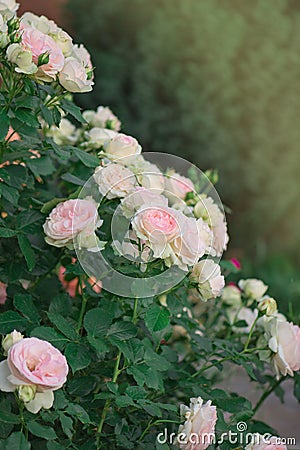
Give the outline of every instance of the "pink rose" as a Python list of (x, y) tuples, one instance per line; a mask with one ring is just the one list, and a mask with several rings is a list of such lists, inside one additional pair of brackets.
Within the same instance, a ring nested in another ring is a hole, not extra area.
[(136, 179), (133, 173), (127, 168), (119, 164), (115, 163), (111, 163), (104, 167), (99, 166), (95, 170), (94, 175), (94, 179), (98, 187), (101, 194), (109, 199), (125, 197), (127, 195), (135, 188), (136, 184)]
[(64, 57), (61, 49), (51, 37), (29, 26), (23, 26), (21, 27), (22, 31), (22, 40), (21, 44), (26, 50), (30, 50), (32, 54), (32, 60), (37, 66), (39, 56), (45, 53), (49, 55), (49, 59), (48, 63), (42, 65), (38, 68), (38, 72), (34, 75), (34, 77), (43, 81), (50, 81), (55, 80), (56, 76), (62, 69), (64, 65)]
[(165, 190), (164, 195), (169, 198), (172, 203), (176, 203), (180, 200), (184, 200), (187, 193), (195, 190), (193, 183), (190, 179), (179, 174), (174, 172), (174, 173), (170, 172), (165, 178)]
[(171, 250), (169, 243), (176, 238), (180, 234), (180, 230), (176, 211), (168, 207), (151, 207), (143, 209), (143, 206), (136, 214), (132, 221), (132, 226), (139, 238), (145, 241), (152, 250), (155, 257), (165, 258), (170, 256)]
[[(282, 444), (281, 443), (281, 439), (275, 436), (273, 436), (269, 438), (267, 438), (261, 435), (255, 435), (259, 437), (259, 442), (251, 443), (248, 444), (245, 448), (245, 450), (287, 450), (287, 449), (286, 445)], [(256, 438), (255, 441), (257, 440)]]
[(100, 226), (102, 222), (99, 218), (97, 209), (98, 205), (90, 196), (85, 199), (72, 199), (58, 204), (51, 212), (44, 225), (44, 231), (46, 235), (45, 241), (49, 244), (58, 247), (72, 245), (74, 239), (80, 239), (83, 246), (82, 238), (85, 236), (93, 235), (96, 228)]
[(188, 270), (188, 266), (192, 266), (197, 263), (199, 259), (203, 256), (211, 244), (212, 238), (212, 233), (207, 224), (204, 223), (202, 219), (197, 219), (184, 216), (182, 213), (178, 213), (180, 220), (180, 235), (174, 239), (174, 240), (171, 244), (176, 259), (172, 261), (184, 270)]
[(7, 290), (7, 285), (4, 283), (0, 281), (0, 304), (5, 304), (7, 297), (7, 293), (6, 288)]
[(183, 425), (179, 426), (176, 442), (180, 449), (187, 450), (204, 450), (212, 444), (215, 433), (215, 426), (217, 419), (217, 414), (216, 407), (211, 405), (211, 400), (203, 404), (203, 398), (199, 397), (190, 399), (190, 406), (181, 405), (181, 415), (186, 419)]
[(68, 367), (66, 359), (60, 352), (48, 342), (33, 337), (22, 339), (10, 348), (8, 355), (7, 362), (11, 372), (9, 379), (11, 383), (16, 385), (31, 384), (38, 386), (41, 391), (47, 389), (56, 390), (62, 387), (66, 380), (68, 372)]
[(272, 359), (273, 364), (278, 377), (280, 374), (284, 376), (288, 375), (293, 376), (294, 372), (300, 370), (300, 330), (299, 326), (295, 325), (291, 322), (288, 322), (284, 320), (278, 320), (275, 316), (273, 318), (265, 323), (265, 337), (268, 343), (269, 348), (273, 352)]
[(48, 342), (33, 337), (20, 340), (10, 347), (8, 351), (8, 358), (0, 363), (0, 390), (7, 392), (13, 392), (17, 390), (20, 398), (25, 403), (25, 407), (32, 413), (37, 413), (42, 407), (48, 409), (52, 406), (54, 399), (53, 391), (61, 388), (66, 381), (68, 372), (68, 367), (66, 359), (59, 350), (54, 347)]
[(110, 159), (115, 160), (126, 158), (126, 163), (129, 157), (132, 157), (141, 153), (141, 147), (137, 140), (133, 137), (121, 133), (117, 133), (113, 139), (104, 144), (105, 152), (109, 155)]
[(88, 92), (92, 90), (94, 83), (88, 74), (88, 71), (79, 60), (73, 57), (69, 57), (65, 59), (65, 63), (62, 69), (59, 74), (59, 81), (62, 86), (68, 91), (73, 93)]

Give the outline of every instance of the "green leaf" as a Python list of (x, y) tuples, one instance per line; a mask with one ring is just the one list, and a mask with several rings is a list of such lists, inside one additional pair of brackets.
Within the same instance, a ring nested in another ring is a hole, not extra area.
[(28, 442), (23, 433), (19, 432), (14, 432), (6, 441), (6, 450), (30, 450), (32, 445)]
[(51, 175), (56, 170), (54, 165), (50, 157), (48, 156), (44, 156), (40, 158), (35, 158), (31, 159), (26, 162), (27, 167), (31, 170), (36, 177), (40, 176), (44, 176)]
[(38, 211), (29, 209), (30, 210), (25, 210), (18, 214), (17, 219), (17, 229), (22, 231), (26, 233), (27, 234), (35, 234), (39, 232), (41, 228), (42, 222), (45, 220), (43, 215), (39, 212)]
[(154, 305), (150, 307), (150, 308), (147, 312), (145, 318), (145, 322), (147, 327), (151, 333), (159, 331), (165, 328), (169, 325), (170, 321), (170, 314), (168, 310), (157, 305)]
[(135, 406), (135, 404), (132, 398), (126, 395), (121, 395), (123, 396), (118, 396), (115, 401), (115, 402), (117, 406), (118, 407), (122, 408), (130, 406)]
[(68, 437), (70, 439), (72, 439), (73, 433), (74, 435), (73, 421), (72, 419), (61, 412), (59, 418), (60, 416), (60, 421), (62, 428), (64, 432)]
[(32, 297), (31, 295), (27, 294), (16, 294), (14, 298), (14, 304), (15, 308), (21, 312), (27, 319), (33, 323), (39, 323), (39, 313), (36, 307), (33, 302)]
[(28, 430), (34, 435), (41, 438), (48, 440), (52, 440), (57, 438), (57, 436), (53, 428), (46, 426), (42, 425), (35, 421), (34, 421), (27, 423)]
[(82, 162), (85, 166), (93, 168), (98, 167), (100, 163), (100, 161), (97, 157), (86, 152), (78, 148), (74, 147), (72, 147), (73, 154)]
[(69, 403), (66, 409), (66, 412), (72, 416), (77, 418), (80, 422), (84, 424), (88, 424), (92, 423), (90, 418), (88, 414), (85, 409), (81, 406), (77, 404), (73, 403)]
[(81, 109), (77, 106), (71, 101), (64, 99), (63, 99), (60, 104), (61, 108), (66, 112), (73, 116), (76, 120), (82, 123), (86, 122), (85, 121), (81, 113)]
[(48, 312), (48, 317), (51, 322), (56, 326), (58, 330), (71, 340), (76, 341), (79, 339), (79, 336), (72, 325), (62, 316), (61, 315)]
[(0, 140), (4, 140), (6, 138), (9, 128), (9, 118), (7, 114), (3, 108), (0, 112)]
[(83, 186), (85, 183), (85, 181), (72, 174), (68, 172), (61, 176), (61, 180), (62, 178), (63, 180), (76, 185)]
[(19, 313), (10, 310), (0, 314), (0, 334), (6, 334), (11, 332), (15, 329), (19, 331), (23, 331), (26, 327), (28, 323), (26, 319), (22, 317)]
[(122, 341), (127, 340), (137, 335), (137, 328), (130, 322), (118, 321), (113, 324), (110, 328), (107, 333), (109, 339), (113, 344), (114, 340), (120, 340)]
[(19, 424), (20, 422), (21, 421), (19, 416), (6, 411), (0, 410), (0, 421), (5, 423), (12, 424)]
[(59, 333), (55, 330), (53, 328), (42, 326), (43, 327), (38, 327), (34, 328), (31, 332), (31, 337), (35, 337), (48, 341), (54, 346), (61, 350), (63, 350), (68, 341), (63, 335)]
[(139, 386), (128, 386), (126, 389), (126, 394), (135, 400), (146, 398), (147, 394), (147, 391), (141, 387)]
[(86, 313), (84, 320), (84, 327), (90, 336), (95, 337), (99, 337), (101, 338), (106, 335), (108, 330), (111, 325), (113, 318), (112, 312), (107, 309), (98, 308), (94, 308)]
[(58, 442), (54, 441), (48, 441), (47, 444), (47, 450), (65, 450), (65, 446), (60, 445)]
[(16, 235), (16, 231), (8, 228), (0, 227), (0, 237), (3, 238), (8, 238), (12, 237)]
[(32, 271), (35, 266), (36, 260), (35, 254), (31, 246), (29, 239), (25, 235), (21, 234), (17, 235), (19, 246), (23, 255), (25, 258), (27, 265), (29, 271)]
[(40, 124), (34, 112), (25, 108), (18, 108), (14, 113), (16, 118), (30, 127), (36, 128), (40, 128)]
[(69, 343), (66, 347), (65, 351), (65, 355), (69, 364), (71, 367), (73, 374), (77, 371), (85, 368), (90, 364), (91, 360), (88, 350), (86, 346), (81, 344)]
[(18, 206), (19, 194), (18, 190), (3, 183), (1, 183), (0, 186), (0, 194), (10, 203), (14, 206)]

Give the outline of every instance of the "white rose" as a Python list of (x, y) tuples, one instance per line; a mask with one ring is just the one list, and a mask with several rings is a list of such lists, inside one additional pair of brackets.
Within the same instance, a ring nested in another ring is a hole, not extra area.
[(26, 12), (22, 15), (21, 20), (22, 27), (27, 25), (40, 31), (45, 34), (49, 35), (51, 32), (55, 33), (59, 28), (53, 20), (50, 20), (46, 17), (42, 15), (43, 16), (38, 16), (35, 14), (30, 12)]
[(229, 237), (227, 233), (227, 227), (225, 217), (222, 212), (214, 202), (212, 198), (205, 195), (201, 195), (200, 199), (194, 208), (194, 213), (197, 218), (202, 218), (209, 226), (212, 230), (214, 235), (213, 246), (216, 252), (216, 256), (221, 256), (223, 251), (226, 250)]
[(278, 378), (281, 373), (284, 377), (288, 374), (292, 377), (294, 372), (300, 370), (300, 330), (299, 326), (295, 325), (291, 322), (288, 322), (284, 320), (279, 320), (275, 317), (271, 317), (270, 320), (265, 321), (265, 330), (264, 337), (268, 344), (269, 349), (272, 351), (271, 360), (275, 369)]
[(6, 52), (8, 60), (9, 61), (17, 66), (15, 69), (16, 72), (21, 73), (28, 74), (32, 74), (36, 73), (38, 69), (36, 65), (32, 61), (32, 55), (31, 51), (23, 48), (20, 44), (14, 43), (8, 47)]
[(134, 158), (134, 160), (129, 162), (129, 166), (132, 171), (136, 174), (139, 184), (143, 187), (154, 191), (158, 194), (160, 194), (164, 191), (165, 183), (164, 175), (162, 173), (156, 165), (144, 159), (143, 155), (139, 155)]
[(92, 69), (92, 65), (90, 53), (87, 50), (81, 43), (79, 47), (76, 43), (75, 45), (73, 45), (72, 53), (72, 57), (73, 57), (79, 61), (82, 64), (84, 68), (90, 70)]
[(68, 91), (73, 93), (84, 92), (88, 92), (92, 90), (94, 83), (90, 78), (89, 80), (88, 74), (85, 68), (76, 58), (72, 57), (65, 58), (65, 63), (63, 68), (59, 74), (59, 80), (61, 85)]
[(0, 12), (0, 48), (3, 48), (8, 44), (9, 40), (7, 33), (8, 29), (7, 25), (2, 16)]
[(138, 209), (145, 205), (148, 207), (154, 206), (158, 206), (167, 207), (168, 205), (168, 200), (163, 196), (156, 193), (156, 191), (137, 186), (135, 190), (128, 195), (121, 201), (124, 215), (128, 218), (131, 218)]
[(176, 442), (180, 449), (187, 450), (195, 449), (200, 450), (204, 450), (212, 444), (215, 436), (215, 425), (217, 421), (217, 414), (216, 407), (212, 405), (210, 400), (204, 404), (202, 397), (190, 398), (190, 406), (181, 405), (180, 412), (181, 410), (181, 416), (185, 418), (184, 424), (179, 426)]
[(225, 287), (224, 286), (221, 297), (223, 302), (227, 304), (228, 305), (238, 307), (242, 304), (241, 299), (241, 292), (239, 288), (237, 286), (233, 285), (229, 285)]
[(192, 281), (198, 281), (198, 289), (202, 297), (202, 299), (206, 300), (210, 298), (216, 298), (220, 295), (225, 283), (224, 278), (221, 274), (221, 269), (219, 265), (210, 259), (206, 259), (199, 262), (194, 266), (190, 278), (191, 276)]
[(264, 284), (261, 280), (248, 278), (250, 279), (248, 279), (239, 281), (238, 285), (244, 292), (246, 296), (253, 300), (257, 300), (263, 297), (268, 288), (268, 286)]
[(72, 39), (70, 35), (63, 30), (59, 28), (58, 28), (56, 32), (50, 32), (49, 34), (61, 49), (65, 57), (68, 57), (72, 55), (73, 47)]
[(107, 143), (115, 137), (117, 133), (115, 131), (103, 128), (99, 128), (95, 127), (90, 130), (85, 132), (85, 137), (87, 141), (84, 145), (84, 147), (92, 149), (100, 149), (103, 145)]
[(114, 163), (112, 163), (105, 167), (98, 166), (94, 173), (94, 179), (98, 186), (99, 191), (102, 195), (107, 197), (108, 199), (125, 197), (127, 195), (135, 188), (136, 184), (136, 180), (134, 174), (127, 168), (121, 165)]
[(83, 112), (84, 119), (88, 122), (91, 127), (108, 128), (112, 130), (119, 131), (121, 126), (121, 123), (117, 117), (113, 113), (109, 107), (99, 106), (96, 112), (89, 110)]
[(3, 338), (2, 342), (2, 346), (4, 350), (4, 353), (7, 354), (8, 350), (15, 344), (21, 340), (22, 340), (24, 336), (19, 332), (15, 330), (14, 331), (8, 334)]
[(188, 270), (188, 267), (195, 265), (198, 261), (206, 252), (210, 244), (212, 237), (212, 233), (208, 226), (204, 223), (202, 219), (198, 219), (186, 217), (182, 213), (178, 213), (180, 228), (180, 235), (174, 239), (171, 244), (171, 247), (174, 253), (171, 257), (172, 262), (177, 265), (183, 270)]
[(113, 139), (109, 141), (104, 144), (104, 149), (110, 159), (115, 160), (121, 160), (120, 163), (124, 163), (122, 161), (123, 157), (126, 164), (130, 159), (130, 158), (141, 153), (141, 146), (135, 138), (121, 133), (117, 133), (113, 138)]
[(54, 126), (51, 126), (49, 130), (46, 130), (47, 135), (53, 138), (54, 142), (58, 145), (75, 144), (78, 138), (78, 136), (76, 132), (76, 127), (67, 119), (62, 117), (59, 127)]
[(201, 296), (203, 301), (205, 301), (211, 298), (215, 298), (220, 295), (225, 283), (224, 278), (221, 274), (220, 266), (210, 259), (206, 259), (196, 263), (190, 275), (190, 281), (198, 283), (198, 289)]
[(195, 188), (193, 183), (189, 178), (182, 176), (174, 171), (168, 171), (165, 177), (165, 189), (164, 194), (172, 203), (176, 203), (180, 200), (184, 200), (187, 193), (195, 191)]
[(5, 18), (3, 19), (8, 20), (12, 18), (15, 14), (19, 7), (19, 4), (14, 0), (0, 0), (0, 14)]

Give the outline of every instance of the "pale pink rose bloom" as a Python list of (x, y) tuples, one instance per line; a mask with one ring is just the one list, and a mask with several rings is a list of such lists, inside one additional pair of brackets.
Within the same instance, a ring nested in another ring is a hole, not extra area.
[(171, 257), (172, 251), (170, 244), (176, 237), (180, 235), (180, 230), (177, 211), (174, 210), (168, 207), (157, 206), (155, 207), (143, 207), (137, 211), (131, 222), (134, 230), (139, 238), (147, 244), (151, 249), (155, 258), (159, 258), (166, 259)]
[(195, 264), (192, 271), (190, 275), (190, 281), (198, 283), (198, 290), (203, 300), (205, 301), (211, 298), (215, 298), (221, 295), (222, 290), (225, 284), (224, 278), (221, 274), (220, 266), (210, 259), (205, 259)]
[(127, 218), (132, 217), (134, 213), (143, 206), (148, 206), (146, 207), (153, 206), (161, 206), (166, 207), (168, 206), (168, 202), (167, 198), (162, 195), (158, 194), (155, 189), (149, 189), (139, 186), (137, 186), (134, 191), (133, 191), (122, 200), (122, 205), (124, 214)]
[(214, 235), (213, 248), (216, 252), (216, 256), (221, 256), (223, 251), (226, 250), (229, 237), (227, 231), (227, 226), (224, 213), (220, 209), (210, 196), (202, 195), (201, 194), (200, 199), (194, 208), (194, 213), (196, 217), (201, 218), (207, 223), (212, 230)]
[(105, 128), (109, 126), (110, 129), (117, 131), (119, 131), (121, 127), (121, 123), (117, 116), (113, 113), (109, 107), (99, 106), (96, 111), (88, 110), (84, 111), (83, 114), (84, 119), (88, 122), (91, 127)]
[(4, 283), (0, 281), (0, 304), (5, 304), (7, 297), (7, 293), (6, 288), (7, 290), (7, 285)]
[(202, 219), (197, 219), (185, 216), (185, 215), (179, 212), (178, 213), (180, 228), (180, 235), (175, 238), (171, 245), (175, 258), (172, 262), (185, 270), (197, 263), (200, 258), (207, 252), (212, 240), (212, 233), (207, 224), (204, 223)]
[(250, 279), (241, 279), (238, 284), (239, 288), (243, 290), (246, 296), (253, 300), (258, 300), (263, 297), (268, 288), (268, 286), (264, 284), (261, 280), (253, 278), (248, 278)]
[(113, 138), (113, 139), (104, 144), (104, 150), (112, 160), (116, 160), (124, 158), (128, 161), (130, 157), (137, 155), (141, 153), (141, 147), (137, 140), (134, 137), (126, 135), (122, 133), (117, 133)]
[(174, 172), (165, 177), (165, 190), (164, 195), (169, 198), (172, 203), (176, 203), (180, 200), (184, 200), (188, 192), (193, 192), (195, 189), (193, 182), (189, 178), (182, 176), (178, 173)]
[(92, 198), (88, 197), (85, 199), (73, 199), (60, 203), (52, 210), (43, 227), (46, 235), (45, 241), (49, 244), (57, 247), (61, 247), (72, 244), (74, 238), (78, 237), (80, 234), (88, 235), (92, 235), (97, 227), (99, 227), (102, 223), (98, 216), (97, 203)]
[(284, 376), (288, 374), (292, 377), (294, 372), (300, 369), (300, 327), (290, 322), (274, 318), (265, 324), (267, 329), (266, 335), (269, 347), (274, 353), (272, 360), (275, 369), (278, 377), (280, 374)]
[[(16, 386), (29, 384), (37, 386), (37, 391), (42, 392), (45, 390), (56, 390), (62, 387), (66, 381), (68, 372), (68, 367), (66, 359), (59, 350), (54, 347), (48, 342), (34, 337), (30, 338), (25, 338), (17, 342), (9, 349), (7, 361), (3, 361), (1, 364), (6, 363), (11, 373), (6, 377), (8, 382), (12, 385), (11, 390), (15, 390)], [(0, 390), (4, 390), (2, 386)]]
[(74, 44), (76, 45), (73, 45), (72, 57), (73, 57), (79, 61), (83, 66), (86, 70), (87, 69), (91, 70), (93, 66), (92, 63), (90, 54), (85, 47), (81, 43), (78, 47), (78, 44)]
[(88, 75), (87, 70), (82, 64), (79, 60), (73, 57), (68, 57), (65, 59), (65, 63), (59, 74), (59, 81), (62, 86), (68, 91), (74, 93), (87, 92), (91, 91), (94, 84), (93, 80)]
[(190, 398), (190, 406), (181, 405), (181, 415), (186, 419), (183, 425), (179, 426), (176, 442), (180, 449), (187, 450), (204, 450), (212, 444), (215, 433), (215, 425), (217, 421), (217, 414), (216, 407), (211, 404), (211, 401), (207, 401), (204, 405), (202, 397)]
[(264, 442), (264, 438), (260, 435), (259, 443), (255, 442), (256, 443), (249, 443), (245, 448), (245, 450), (287, 450), (287, 449), (286, 445), (280, 443), (280, 438), (273, 436), (272, 437), (268, 439), (268, 442)]
[(94, 173), (94, 179), (98, 187), (101, 194), (109, 199), (126, 197), (136, 186), (136, 179), (133, 173), (127, 168), (119, 164), (111, 163), (105, 167), (98, 166)]
[(55, 79), (57, 74), (61, 71), (64, 65), (64, 56), (61, 49), (51, 37), (43, 33), (38, 30), (26, 25), (21, 26), (22, 34), (22, 40), (21, 45), (26, 49), (32, 51), (32, 60), (37, 66), (39, 56), (45, 53), (49, 54), (49, 59), (48, 63), (43, 65), (38, 68), (38, 72), (34, 75), (34, 77), (43, 81), (51, 81)]

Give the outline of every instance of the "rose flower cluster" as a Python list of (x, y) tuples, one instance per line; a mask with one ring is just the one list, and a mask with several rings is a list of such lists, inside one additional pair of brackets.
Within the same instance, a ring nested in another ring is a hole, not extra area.
[(13, 65), (15, 72), (29, 76), (39, 83), (59, 83), (66, 91), (74, 93), (91, 91), (93, 84), (93, 70), (90, 55), (83, 45), (74, 44), (72, 38), (53, 21), (43, 16), (38, 16), (27, 11), (20, 17), (15, 16), (19, 5), (14, 0), (1, 2), (0, 17), (0, 49), (7, 61)]
[(197, 288), (202, 300), (218, 297), (224, 285), (224, 279), (217, 261), (227, 246), (228, 236), (224, 214), (212, 197), (198, 192), (192, 180), (170, 169), (164, 172), (157, 166), (143, 157), (141, 144), (133, 137), (120, 132), (120, 122), (109, 108), (101, 106), (95, 111), (86, 111), (82, 114), (86, 122), (81, 128), (77, 128), (64, 117), (59, 127), (52, 126), (46, 133), (58, 144), (68, 144), (76, 145), (83, 150), (97, 152), (99, 157), (99, 166), (95, 168), (92, 180), (98, 196), (67, 200), (58, 204), (49, 215), (44, 225), (47, 243), (54, 246), (88, 250), (95, 252), (103, 250), (106, 243), (98, 240), (97, 231), (103, 222), (99, 208), (107, 201), (118, 200), (116, 208), (120, 208), (124, 217), (128, 220), (128, 232), (121, 243), (116, 243), (110, 236), (106, 236), (107, 245), (111, 244), (114, 250), (134, 262), (142, 259), (145, 266), (154, 260), (161, 259), (166, 269), (174, 265), (189, 274), (191, 284)]

